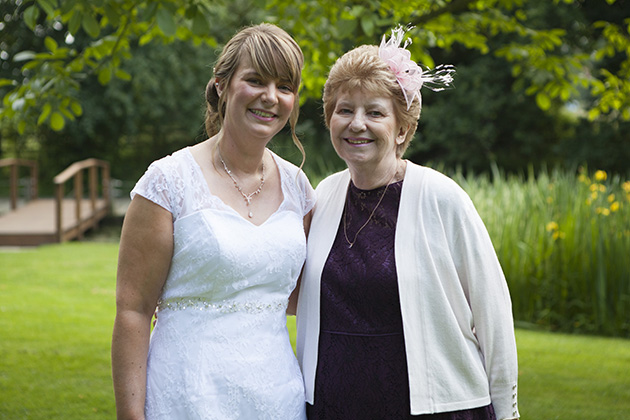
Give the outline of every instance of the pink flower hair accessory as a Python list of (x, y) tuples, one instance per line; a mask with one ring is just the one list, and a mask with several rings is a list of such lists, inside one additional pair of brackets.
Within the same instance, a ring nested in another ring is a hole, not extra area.
[(392, 34), (389, 40), (386, 40), (386, 35), (383, 36), (379, 49), (379, 57), (384, 60), (395, 75), (400, 86), (401, 86), (407, 105), (408, 110), (416, 97), (421, 105), (421, 96), (420, 91), (423, 85), (434, 91), (440, 91), (452, 86), (453, 78), (455, 71), (455, 67), (451, 65), (440, 65), (431, 70), (429, 69), (424, 70), (415, 62), (411, 60), (411, 53), (405, 48), (411, 43), (411, 39), (406, 40), (402, 47), (400, 46), (406, 31), (401, 25), (391, 30)]

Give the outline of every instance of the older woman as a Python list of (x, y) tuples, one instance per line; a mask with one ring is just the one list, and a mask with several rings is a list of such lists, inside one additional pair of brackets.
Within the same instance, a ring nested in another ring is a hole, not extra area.
[(305, 379), (308, 420), (327, 419), (501, 419), (518, 418), (516, 397), (517, 381), (517, 359), (509, 292), (489, 236), (468, 195), (449, 178), (433, 170), (401, 159), (416, 129), (421, 107), (420, 86), (452, 80), (449, 69), (429, 75), (409, 59), (409, 52), (400, 46), (404, 31), (397, 29), (390, 40), (378, 46), (360, 46), (341, 57), (331, 69), (323, 94), (325, 119), (336, 151), (349, 168), (322, 181), (317, 188), (318, 200), (308, 240), (308, 250), (297, 309), (297, 352)]
[[(119, 419), (263, 419), (306, 420), (303, 379), (288, 338), (285, 310), (306, 256), (306, 228), (315, 195), (304, 173), (266, 148), (269, 142), (289, 121), (295, 142), (300, 146), (294, 131), (298, 115), (298, 93), (303, 62), (302, 50), (286, 32), (273, 25), (263, 24), (242, 29), (226, 45), (215, 66), (214, 75), (206, 87), (208, 139), (154, 162), (136, 185), (122, 230), (117, 283), (117, 307), (112, 346), (113, 380)], [(151, 318), (157, 304), (161, 314), (151, 335)]]

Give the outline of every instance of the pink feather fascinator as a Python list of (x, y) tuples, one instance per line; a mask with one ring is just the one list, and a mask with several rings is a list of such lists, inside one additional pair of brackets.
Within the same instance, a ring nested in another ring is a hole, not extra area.
[(392, 34), (389, 40), (386, 40), (386, 35), (383, 36), (379, 49), (379, 57), (384, 60), (395, 75), (404, 95), (407, 105), (408, 110), (417, 96), (421, 106), (421, 88), (425, 86), (434, 91), (440, 91), (452, 86), (455, 67), (451, 65), (440, 65), (433, 69), (423, 69), (415, 62), (411, 60), (411, 53), (405, 48), (411, 43), (411, 39), (407, 39), (401, 47), (404, 35), (406, 31), (402, 26), (392, 29)]

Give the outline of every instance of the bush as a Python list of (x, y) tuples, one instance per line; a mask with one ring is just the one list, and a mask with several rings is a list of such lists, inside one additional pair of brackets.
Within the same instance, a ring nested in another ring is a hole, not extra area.
[(609, 177), (605, 171), (597, 171), (591, 174), (583, 167), (577, 174), (561, 171), (543, 171), (535, 176), (532, 171), (526, 176), (506, 176), (495, 169), (493, 176), (464, 177), (457, 173), (454, 177), (471, 196), (489, 231), (503, 267), (511, 292), (516, 319), (555, 330), (630, 337), (630, 181), (625, 181), (619, 176)]

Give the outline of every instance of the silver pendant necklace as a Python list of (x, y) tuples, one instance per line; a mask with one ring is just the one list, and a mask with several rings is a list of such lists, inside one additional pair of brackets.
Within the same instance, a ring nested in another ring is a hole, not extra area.
[[(249, 194), (246, 194), (239, 185), (232, 173), (228, 168), (219, 151), (218, 153), (219, 157), (224, 169), (227, 174), (232, 180), (236, 189), (237, 189), (244, 199), (248, 208), (249, 208), (252, 198), (257, 195), (261, 192), (265, 182), (264, 175), (265, 170), (264, 159), (264, 155), (263, 158), (262, 167), (261, 182), (258, 188), (253, 192)], [(249, 218), (253, 218), (253, 213), (250, 208), (248, 215)]]
[[(389, 186), (394, 180), (398, 171), (398, 167), (389, 181), (386, 185), (377, 203), (373, 209), (365, 223), (359, 228), (354, 237), (352, 241), (349, 240), (347, 233), (347, 229), (346, 216), (347, 211), (344, 207), (343, 218), (343, 227), (344, 235), (345, 239), (349, 246), (348, 248), (351, 249), (355, 243), (359, 234), (368, 224), (372, 218), (375, 212), (381, 203), (386, 193)], [(348, 190), (347, 194), (349, 199), (350, 190)]]

